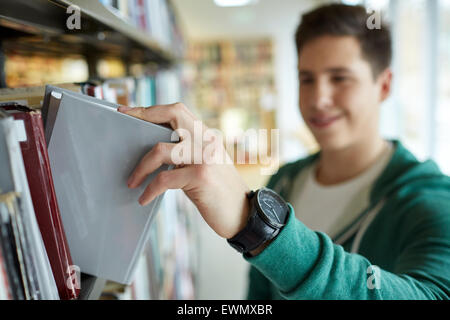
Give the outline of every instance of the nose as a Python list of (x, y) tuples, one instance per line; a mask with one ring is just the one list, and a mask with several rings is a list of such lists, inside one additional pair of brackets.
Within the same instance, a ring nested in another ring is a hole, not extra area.
[(315, 108), (320, 111), (325, 110), (332, 106), (332, 86), (325, 80), (327, 79), (319, 79), (315, 82), (313, 91), (314, 91), (313, 97), (313, 101), (312, 102)]

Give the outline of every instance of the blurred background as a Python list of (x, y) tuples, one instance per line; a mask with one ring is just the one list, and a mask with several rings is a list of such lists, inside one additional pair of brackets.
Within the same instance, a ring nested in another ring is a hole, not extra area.
[[(190, 50), (185, 63), (194, 80), (188, 103), (197, 107), (205, 119), (215, 119), (214, 126), (227, 130), (226, 121), (234, 121), (236, 126), (261, 127), (268, 125), (263, 120), (268, 111), (273, 111), (273, 123), (280, 131), (280, 162), (284, 163), (304, 156), (315, 150), (316, 146), (300, 116), (298, 106), (297, 58), (294, 39), (294, 34), (302, 13), (311, 8), (327, 1), (270, 0), (248, 1), (235, 1), (249, 4), (235, 7), (220, 6), (220, 1), (200, 0), (175, 0), (174, 4), (178, 9), (190, 43)], [(394, 85), (392, 97), (383, 105), (380, 127), (383, 137), (399, 139), (420, 159), (433, 158), (447, 175), (450, 171), (450, 0), (397, 0), (341, 1), (347, 4), (363, 4), (369, 9), (381, 11), (381, 19), (391, 24), (394, 42)], [(245, 270), (247, 266), (218, 239), (206, 227), (203, 231), (208, 238), (203, 265), (207, 266), (199, 276), (205, 278), (199, 291), (204, 297), (237, 298), (245, 296), (246, 278)], [(258, 171), (242, 168), (242, 172), (251, 186), (258, 187), (267, 177), (258, 175)], [(231, 62), (227, 54), (231, 47), (237, 54)], [(255, 122), (245, 122), (249, 117)], [(239, 50), (249, 53), (241, 55)]]
[[(125, 61), (121, 57), (104, 55), (93, 64), (88, 55), (80, 54), (37, 55), (23, 50), (21, 46), (4, 41), (4, 70), (5, 86), (11, 88), (38, 86), (48, 83), (81, 82), (96, 79), (120, 79), (128, 77), (147, 77), (156, 83), (156, 100), (136, 99), (136, 105), (153, 100), (162, 103), (184, 102), (209, 126), (219, 129), (234, 142), (228, 147), (230, 152), (244, 150), (246, 162), (235, 164), (251, 188), (256, 190), (267, 182), (269, 175), (262, 174), (260, 169), (268, 164), (266, 159), (259, 157), (255, 164), (248, 161), (254, 152), (248, 138), (241, 133), (249, 129), (279, 129), (279, 139), (258, 140), (269, 148), (275, 145), (278, 152), (269, 156), (270, 160), (280, 165), (307, 155), (317, 150), (317, 146), (302, 120), (298, 108), (297, 56), (295, 47), (294, 34), (302, 13), (328, 1), (310, 0), (168, 0), (174, 25), (168, 43), (163, 31), (156, 32), (156, 27), (150, 30), (133, 19), (130, 4), (123, 1), (99, 1), (144, 33), (153, 33), (153, 37), (177, 56), (176, 62), (168, 71), (155, 64), (143, 65), (141, 61)], [(390, 23), (394, 41), (394, 86), (392, 95), (383, 106), (380, 127), (382, 135), (390, 139), (399, 139), (421, 160), (433, 158), (446, 174), (450, 173), (450, 0), (345, 0), (345, 4), (363, 4), (370, 10), (381, 11), (381, 19)], [(193, 215), (195, 222), (195, 274), (187, 296), (200, 299), (241, 299), (245, 297), (248, 265), (225, 241), (214, 234), (198, 215)], [(130, 1), (138, 12), (140, 1)]]

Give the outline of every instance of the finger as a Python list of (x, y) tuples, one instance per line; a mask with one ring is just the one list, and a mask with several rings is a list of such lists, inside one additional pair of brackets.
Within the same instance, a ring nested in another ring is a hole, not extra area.
[(142, 194), (139, 199), (139, 203), (144, 206), (150, 203), (157, 197), (162, 194), (169, 189), (183, 189), (189, 182), (193, 173), (192, 171), (192, 167), (186, 167), (167, 171), (160, 172), (151, 182), (146, 188)]
[(172, 156), (172, 150), (179, 144), (167, 143), (161, 143), (163, 142), (157, 144), (143, 157), (138, 165), (130, 176), (127, 182), (129, 188), (135, 188), (142, 184), (143, 181), (145, 180), (147, 176), (164, 164), (181, 164), (179, 163), (174, 163)]
[(174, 130), (180, 128), (188, 130), (193, 134), (193, 125), (196, 118), (188, 108), (181, 103), (174, 103), (176, 104), (162, 105), (157, 105), (145, 108), (146, 107), (137, 107), (133, 108), (121, 106), (118, 109), (119, 112), (150, 122), (158, 124), (169, 124)]

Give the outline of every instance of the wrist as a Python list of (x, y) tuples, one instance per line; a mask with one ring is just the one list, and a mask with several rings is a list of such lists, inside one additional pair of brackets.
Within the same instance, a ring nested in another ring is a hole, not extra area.
[(255, 192), (249, 192), (247, 195), (247, 201), (248, 209), (243, 210), (241, 223), (242, 223), (232, 238), (227, 239), (228, 243), (240, 252), (249, 255), (257, 255), (265, 249), (277, 235), (285, 224), (289, 213), (289, 208), (287, 204), (278, 194), (271, 190), (266, 188), (262, 188)]
[(249, 200), (247, 196), (250, 191), (251, 190), (246, 190), (243, 194), (241, 199), (240, 200), (240, 204), (238, 207), (238, 214), (235, 225), (229, 232), (230, 236), (226, 237), (227, 238), (231, 238), (233, 237), (245, 228), (246, 224), (247, 225), (250, 213), (250, 204)]

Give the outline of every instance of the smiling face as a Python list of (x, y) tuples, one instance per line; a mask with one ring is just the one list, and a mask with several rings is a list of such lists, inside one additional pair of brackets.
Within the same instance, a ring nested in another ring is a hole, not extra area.
[(300, 110), (304, 120), (323, 150), (335, 150), (345, 148), (357, 143), (363, 143), (368, 139), (378, 136), (378, 125), (380, 105), (389, 95), (392, 75), (390, 69), (386, 70), (374, 79), (373, 73), (369, 62), (362, 56), (359, 42), (356, 38), (349, 36), (321, 36), (305, 44), (299, 55)]

